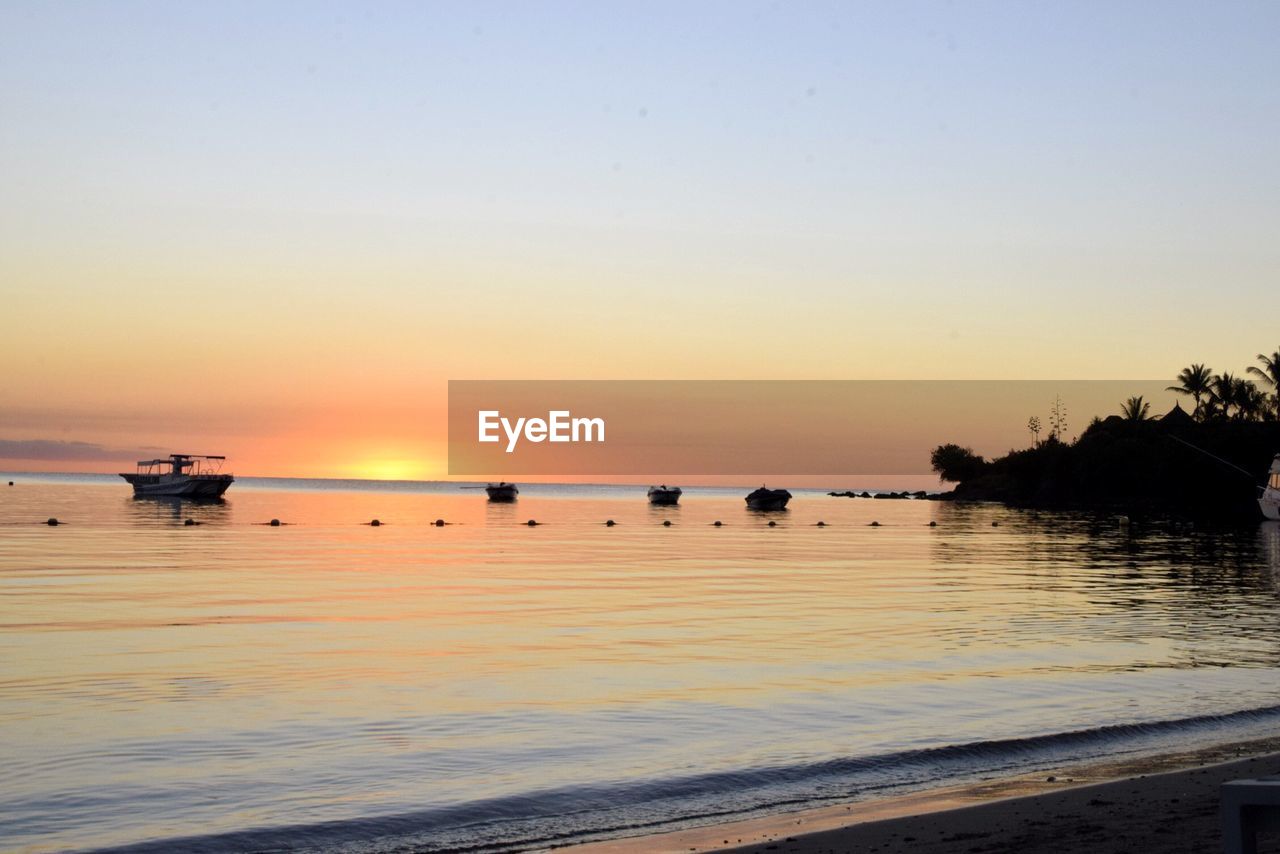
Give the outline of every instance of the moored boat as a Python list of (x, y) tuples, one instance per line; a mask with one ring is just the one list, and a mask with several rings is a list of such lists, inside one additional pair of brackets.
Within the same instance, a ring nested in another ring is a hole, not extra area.
[(772, 489), (762, 486), (746, 496), (745, 501), (749, 509), (763, 511), (776, 511), (785, 510), (788, 502), (792, 496), (790, 492), (784, 489)]
[(491, 483), (484, 488), (490, 502), (508, 502), (515, 501), (519, 492), (518, 487), (514, 484), (501, 482), (496, 484)]
[(220, 472), (225, 456), (181, 454), (173, 454), (166, 458), (138, 461), (136, 473), (120, 473), (121, 477), (133, 486), (135, 497), (170, 497), (200, 499), (219, 499), (234, 481), (233, 474)]
[(1280, 453), (1273, 458), (1269, 471), (1267, 482), (1257, 500), (1260, 509), (1264, 517), (1269, 520), (1280, 520)]
[(647, 496), (651, 505), (663, 505), (668, 506), (678, 504), (682, 491), (680, 487), (669, 487), (664, 484), (659, 486), (653, 486), (648, 489)]

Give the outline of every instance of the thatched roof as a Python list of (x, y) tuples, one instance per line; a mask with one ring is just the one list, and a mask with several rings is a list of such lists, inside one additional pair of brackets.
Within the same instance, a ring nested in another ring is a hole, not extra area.
[(1185, 424), (1188, 425), (1195, 423), (1193, 417), (1180, 407), (1180, 403), (1175, 403), (1175, 406), (1166, 414), (1160, 418), (1160, 422), (1166, 426), (1177, 426)]

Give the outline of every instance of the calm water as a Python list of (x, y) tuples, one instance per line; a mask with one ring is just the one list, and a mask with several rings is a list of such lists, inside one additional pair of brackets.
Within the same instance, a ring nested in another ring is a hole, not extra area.
[(0, 848), (35, 851), (124, 846), (220, 851), (277, 846), (358, 851), (537, 848), (564, 841), (891, 791), (1093, 756), (1146, 752), (1270, 733), (1280, 724), (1280, 532), (1270, 526), (1206, 533), (1150, 523), (1124, 531), (1112, 519), (798, 493), (789, 513), (750, 515), (738, 490), (687, 492), (681, 508), (649, 509), (641, 488), (528, 487), (516, 505), (487, 505), (482, 494), (448, 487), (241, 481), (218, 506), (134, 500), (123, 482), (18, 477), (0, 495)]

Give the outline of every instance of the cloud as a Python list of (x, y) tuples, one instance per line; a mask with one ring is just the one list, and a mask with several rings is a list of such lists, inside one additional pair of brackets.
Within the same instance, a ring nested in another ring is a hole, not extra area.
[(87, 442), (31, 439), (32, 440), (10, 440), (0, 439), (0, 459), (55, 461), (133, 461), (142, 456), (153, 454), (157, 449), (136, 448), (130, 449), (109, 448), (99, 444)]

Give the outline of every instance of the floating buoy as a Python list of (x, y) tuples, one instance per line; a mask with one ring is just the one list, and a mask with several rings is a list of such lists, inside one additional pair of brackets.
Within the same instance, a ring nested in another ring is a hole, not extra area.
[(880, 523), (877, 521), (873, 521), (868, 525), (874, 527), (879, 527)]
[(994, 527), (999, 527), (999, 522), (997, 521), (992, 521), (991, 526)]
[(722, 526), (722, 522), (718, 520), (713, 523), (713, 526), (717, 527), (721, 527)]
[(272, 518), (268, 524), (273, 527), (277, 527), (281, 526), (281, 521), (277, 518)]
[(193, 526), (197, 524), (196, 520), (191, 518), (187, 518), (184, 522), (184, 526)]
[(768, 527), (772, 527), (770, 528), (776, 527), (777, 523), (776, 522), (772, 520), (768, 522)]
[(670, 520), (664, 520), (663, 525), (665, 527), (671, 527), (672, 523)]
[(60, 524), (58, 518), (50, 517), (46, 523), (49, 526), (56, 526)]
[(379, 519), (375, 518), (369, 522), (369, 525), (373, 527), (377, 527), (382, 524)]
[(937, 522), (935, 521), (931, 521), (928, 523), (930, 528), (931, 527), (937, 527)]
[[(447, 523), (442, 519), (438, 519), (434, 521), (434, 526), (439, 527), (443, 527)], [(533, 524), (532, 522), (531, 520), (531, 524)]]
[(539, 523), (535, 520), (531, 519), (527, 521), (527, 526), (532, 527), (536, 527)]
[(14, 487), (14, 481), (8, 481), (8, 486), (12, 487), (13, 485)]
[(826, 523), (825, 522), (820, 520), (816, 524), (817, 527), (825, 527)]
[(612, 527), (616, 524), (614, 520), (610, 519), (605, 522), (606, 527)]

